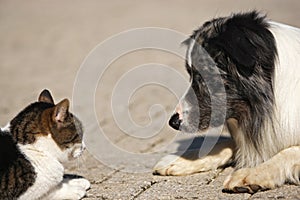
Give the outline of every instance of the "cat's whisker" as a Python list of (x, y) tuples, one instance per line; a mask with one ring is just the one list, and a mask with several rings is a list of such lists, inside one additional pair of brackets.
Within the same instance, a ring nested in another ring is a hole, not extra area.
[(76, 170), (81, 172), (85, 170), (83, 168), (85, 165), (84, 164), (86, 160), (85, 161), (85, 157), (86, 156), (82, 155), (78, 157), (77, 156), (75, 163), (76, 161)]
[(76, 164), (76, 168), (79, 172), (81, 169), (82, 161), (82, 157), (78, 157), (76, 160), (77, 166)]

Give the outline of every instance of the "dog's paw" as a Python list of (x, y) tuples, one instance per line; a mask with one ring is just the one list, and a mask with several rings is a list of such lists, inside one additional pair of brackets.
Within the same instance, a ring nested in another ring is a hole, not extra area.
[(228, 163), (231, 159), (233, 154), (233, 148), (231, 143), (223, 143), (217, 144), (214, 148), (208, 155), (204, 156), (199, 156), (199, 150), (190, 150), (181, 155), (181, 154), (176, 155), (174, 154), (163, 157), (155, 166), (153, 170), (153, 174), (160, 175), (185, 175), (217, 169), (219, 167), (223, 166)]
[(153, 169), (153, 174), (158, 175), (166, 175), (164, 176), (171, 175), (185, 175), (190, 174), (196, 172), (193, 170), (193, 166), (191, 161), (183, 158), (177, 155), (168, 155), (164, 157), (155, 165), (155, 166)]
[(277, 185), (276, 181), (278, 174), (276, 175), (274, 172), (267, 169), (264, 170), (260, 168), (244, 168), (234, 172), (234, 173), (227, 177), (224, 183), (224, 187), (223, 191), (226, 192), (247, 193), (256, 193), (256, 192), (275, 188)]
[(153, 170), (153, 174), (158, 175), (171, 175), (175, 176), (192, 174), (194, 173), (208, 171), (216, 168), (220, 166), (215, 162), (217, 158), (213, 158), (210, 156), (199, 158), (198, 157), (198, 151), (190, 151), (181, 156), (179, 155), (168, 155), (162, 158), (155, 166)]

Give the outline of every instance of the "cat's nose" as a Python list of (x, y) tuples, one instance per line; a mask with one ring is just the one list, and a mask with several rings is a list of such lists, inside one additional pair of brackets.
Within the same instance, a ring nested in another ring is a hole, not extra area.
[(170, 119), (169, 121), (169, 125), (176, 130), (179, 130), (180, 129), (180, 125), (182, 122), (182, 121), (179, 116), (180, 116), (179, 113), (175, 113)]

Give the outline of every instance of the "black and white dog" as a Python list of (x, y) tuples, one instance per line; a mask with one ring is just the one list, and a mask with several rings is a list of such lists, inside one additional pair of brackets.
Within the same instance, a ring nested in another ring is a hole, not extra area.
[[(212, 101), (217, 102), (218, 90), (214, 90), (212, 95), (207, 84), (207, 80), (214, 83), (214, 77), (204, 80), (203, 72), (217, 69), (226, 95), (225, 111), (224, 117), (226, 126), (232, 137), (232, 141), (221, 142), (216, 144), (209, 155), (195, 159), (195, 153), (191, 152), (183, 156), (169, 155), (162, 159), (154, 168), (155, 174), (168, 175), (184, 175), (218, 168), (234, 160), (236, 170), (224, 181), (224, 191), (253, 193), (260, 190), (271, 189), (282, 185), (286, 182), (299, 184), (300, 168), (300, 38), (300, 29), (267, 20), (265, 16), (253, 10), (253, 12), (235, 14), (228, 17), (214, 19), (206, 23), (192, 34), (188, 42), (187, 58), (186, 67), (191, 79), (191, 87), (176, 108), (176, 112), (169, 122), (174, 129), (190, 132), (201, 131), (221, 126), (223, 121), (219, 119), (222, 114), (217, 111), (212, 114)], [(202, 47), (209, 54), (215, 64), (203, 64), (204, 60), (200, 59)], [(215, 105), (214, 109), (219, 108), (224, 111), (222, 106)], [(196, 101), (191, 99), (196, 94)]]

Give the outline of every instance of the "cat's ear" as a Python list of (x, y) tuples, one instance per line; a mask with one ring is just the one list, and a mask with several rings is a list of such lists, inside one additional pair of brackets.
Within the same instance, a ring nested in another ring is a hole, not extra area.
[(69, 104), (70, 104), (68, 99), (65, 99), (63, 100), (56, 105), (55, 106), (53, 115), (53, 119), (57, 122), (60, 123), (64, 122), (64, 121), (68, 115), (69, 111), (68, 112), (69, 108)]
[(50, 92), (46, 89), (44, 89), (39, 96), (38, 99), (39, 102), (42, 102), (54, 104), (54, 102)]

